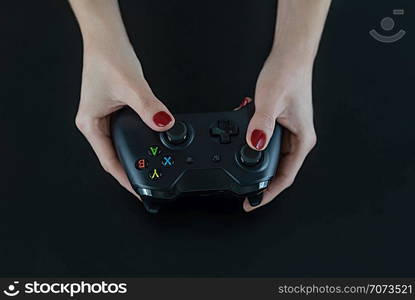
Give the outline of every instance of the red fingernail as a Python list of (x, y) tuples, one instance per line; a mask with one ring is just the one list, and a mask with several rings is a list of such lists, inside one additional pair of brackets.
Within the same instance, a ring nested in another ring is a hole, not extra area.
[(258, 150), (261, 150), (265, 145), (266, 141), (266, 137), (265, 133), (261, 130), (258, 130), (256, 129), (252, 132), (251, 137), (251, 142), (254, 147)]
[(249, 103), (250, 99), (247, 97), (245, 97), (241, 103), (238, 108), (241, 108), (245, 106)]
[(160, 111), (153, 116), (153, 120), (156, 125), (160, 127), (164, 127), (168, 125), (172, 120), (171, 116), (165, 112), (164, 111)]

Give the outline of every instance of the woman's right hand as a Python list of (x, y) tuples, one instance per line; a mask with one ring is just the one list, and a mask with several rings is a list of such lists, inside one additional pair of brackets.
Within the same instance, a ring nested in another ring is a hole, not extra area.
[(84, 45), (84, 57), (80, 103), (76, 119), (76, 125), (89, 142), (96, 154), (104, 170), (111, 174), (123, 187), (139, 198), (129, 183), (127, 176), (119, 161), (113, 146), (110, 134), (110, 115), (124, 106), (130, 106), (150, 128), (156, 131), (166, 131), (174, 125), (174, 118), (165, 106), (153, 93), (144, 77), (140, 63), (132, 47), (128, 41), (123, 43), (101, 45), (97, 44)]

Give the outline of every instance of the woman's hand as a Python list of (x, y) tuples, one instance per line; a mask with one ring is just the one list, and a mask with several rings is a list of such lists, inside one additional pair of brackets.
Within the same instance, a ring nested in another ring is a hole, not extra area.
[(257, 150), (265, 149), (273, 133), (276, 121), (284, 127), (280, 160), (276, 175), (263, 195), (263, 199), (260, 205), (255, 207), (251, 206), (246, 198), (243, 204), (244, 210), (248, 212), (272, 201), (275, 197), (292, 184), (305, 158), (316, 143), (316, 136), (313, 123), (312, 96), (312, 66), (306, 64), (290, 63), (283, 61), (269, 59), (261, 72), (257, 82), (255, 100), (255, 112), (248, 127), (246, 139), (250, 147)]
[[(313, 124), (312, 95), (312, 70), (320, 39), (331, 0), (279, 0), (278, 4), (276, 25), (272, 49), (257, 81), (255, 96), (255, 103), (256, 111), (249, 125), (246, 140), (250, 147), (259, 150), (265, 149), (271, 136), (272, 136), (276, 121), (284, 127), (280, 160), (276, 176), (264, 193), (260, 206), (267, 204), (285, 189), (292, 184), (305, 158), (316, 143), (316, 136)], [(245, 211), (250, 211), (256, 208), (251, 206), (246, 198), (243, 205)]]
[(156, 131), (163, 131), (172, 127), (175, 119), (163, 104), (152, 92), (143, 75), (140, 64), (132, 48), (128, 43), (107, 47), (109, 46), (95, 48), (95, 45), (90, 48), (85, 48), (80, 105), (76, 119), (76, 125), (88, 140), (95, 152), (103, 168), (113, 176), (126, 189), (138, 197), (132, 188), (114, 150), (110, 136), (109, 126), (111, 113), (127, 105), (132, 108), (150, 128)]
[(137, 197), (138, 196), (131, 186), (114, 150), (110, 136), (110, 115), (124, 106), (130, 106), (150, 128), (156, 131), (166, 131), (174, 125), (174, 119), (172, 115), (159, 99), (154, 95), (144, 77), (140, 63), (130, 43), (123, 24), (117, 0), (108, 0), (104, 1), (98, 0), (69, 0), (80, 26), (84, 47), (84, 57), (80, 105), (76, 118), (76, 124), (93, 148), (103, 168), (108, 172), (125, 188)]

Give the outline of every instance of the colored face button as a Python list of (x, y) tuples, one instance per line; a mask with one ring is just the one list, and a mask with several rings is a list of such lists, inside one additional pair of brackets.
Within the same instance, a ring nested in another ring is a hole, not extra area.
[(148, 150), (148, 154), (153, 157), (155, 157), (159, 155), (161, 151), (159, 147), (160, 146), (154, 145), (152, 146), (150, 146)]
[(138, 170), (142, 170), (146, 168), (147, 168), (148, 164), (149, 163), (145, 160), (147, 159), (142, 158), (138, 160), (137, 159), (136, 165), (135, 165)]
[(163, 167), (169, 167), (173, 166), (174, 162), (174, 161), (173, 157), (169, 155), (166, 155), (162, 157), (162, 159), (161, 163)]
[(160, 171), (154, 168), (155, 169), (152, 169), (149, 173), (149, 178), (152, 180), (157, 180), (161, 178), (162, 174)]

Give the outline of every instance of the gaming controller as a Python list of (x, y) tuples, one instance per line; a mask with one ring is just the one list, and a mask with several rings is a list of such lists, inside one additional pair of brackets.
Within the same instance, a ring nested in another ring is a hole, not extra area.
[(251, 103), (239, 110), (215, 113), (183, 114), (176, 114), (174, 127), (165, 132), (155, 132), (148, 127), (132, 109), (126, 107), (115, 113), (112, 118), (111, 130), (113, 140), (117, 153), (130, 181), (132, 186), (142, 199), (145, 207), (150, 212), (158, 212), (160, 206), (183, 196), (193, 196), (227, 194), (247, 198), (253, 206), (260, 204), (263, 192), (276, 172), (279, 157), (281, 138), (281, 128), (277, 123), (273, 134), (266, 149), (262, 151), (255, 151), (248, 146), (245, 138), (248, 124), (254, 113), (254, 104)]

